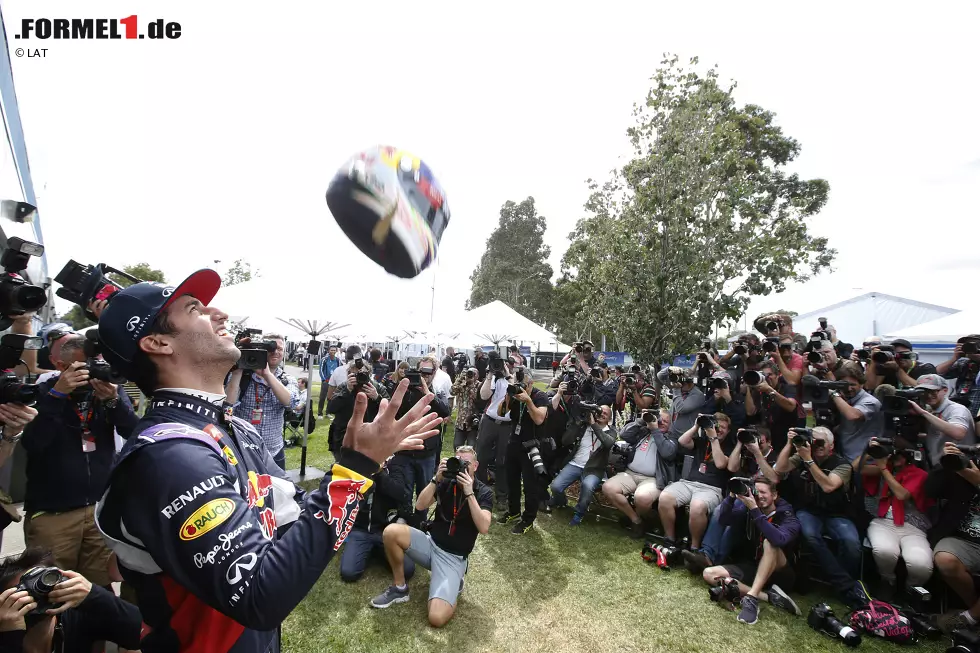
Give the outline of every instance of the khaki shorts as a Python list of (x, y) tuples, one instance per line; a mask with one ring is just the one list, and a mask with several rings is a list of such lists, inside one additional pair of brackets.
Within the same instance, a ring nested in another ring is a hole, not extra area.
[(972, 573), (980, 572), (980, 546), (967, 540), (955, 537), (946, 537), (939, 541), (934, 549), (934, 554), (941, 552), (945, 552), (954, 556)]
[(603, 488), (609, 487), (613, 491), (626, 495), (633, 495), (635, 503), (639, 500), (649, 500), (652, 504), (661, 494), (655, 478), (636, 473), (628, 470), (617, 474), (605, 482)]
[(673, 497), (677, 507), (690, 505), (695, 500), (701, 501), (707, 506), (709, 514), (721, 503), (722, 495), (721, 489), (698, 482), (686, 480), (681, 480), (670, 484), (662, 493)]

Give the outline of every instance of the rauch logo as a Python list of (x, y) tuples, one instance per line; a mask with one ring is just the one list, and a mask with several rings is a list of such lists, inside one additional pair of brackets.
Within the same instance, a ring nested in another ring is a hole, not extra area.
[(211, 501), (205, 504), (189, 517), (182, 526), (179, 533), (180, 539), (184, 541), (193, 540), (212, 530), (230, 517), (235, 510), (235, 504), (231, 499), (223, 498)]

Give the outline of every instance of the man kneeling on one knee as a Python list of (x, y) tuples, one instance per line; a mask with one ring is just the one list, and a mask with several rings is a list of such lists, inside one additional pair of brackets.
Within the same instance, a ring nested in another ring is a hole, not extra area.
[[(632, 527), (631, 535), (635, 538), (642, 538), (644, 534), (642, 516), (652, 516), (654, 504), (660, 495), (662, 488), (673, 480), (672, 462), (678, 450), (677, 442), (666, 434), (670, 419), (667, 411), (644, 409), (640, 417), (626, 426), (620, 436), (630, 447), (626, 471), (619, 473), (602, 485), (603, 495), (630, 520)], [(631, 494), (635, 498), (632, 506), (628, 499)]]
[[(801, 615), (799, 608), (780, 586), (792, 587), (793, 573), (790, 564), (793, 549), (802, 528), (789, 503), (779, 498), (774, 485), (768, 478), (755, 479), (754, 488), (747, 483), (733, 479), (732, 483), (738, 494), (732, 493), (719, 506), (722, 524), (737, 523), (746, 516), (747, 537), (742, 540), (750, 550), (741, 552), (746, 562), (709, 567), (703, 571), (703, 578), (709, 585), (731, 587), (737, 584), (738, 594), (741, 598), (741, 610), (737, 618), (741, 623), (752, 624), (757, 622), (760, 598), (795, 615)], [(742, 557), (735, 553), (736, 559)], [(751, 587), (744, 583), (751, 582)]]
[(684, 506), (690, 505), (690, 517), (689, 526), (692, 549), (700, 549), (711, 513), (721, 503), (723, 490), (728, 480), (728, 457), (734, 449), (734, 437), (729, 437), (731, 421), (726, 414), (718, 412), (711, 415), (699, 415), (694, 425), (679, 438), (678, 443), (682, 449), (690, 451), (691, 460), (685, 460), (683, 478), (665, 488), (660, 498), (659, 513), (668, 545), (676, 547), (676, 510)]
[[(410, 600), (404, 566), (405, 553), (417, 564), (431, 571), (428, 606), (428, 621), (434, 627), (444, 626), (454, 615), (458, 594), (462, 591), (468, 556), (474, 547), (477, 535), (489, 533), (493, 495), (489, 487), (474, 479), (478, 464), (473, 447), (463, 446), (457, 449), (455, 459), (443, 459), (435, 476), (419, 495), (415, 506), (417, 510), (426, 511), (435, 503), (435, 515), (426, 533), (404, 524), (391, 524), (384, 530), (383, 537), (386, 555), (393, 574), (393, 584), (370, 602), (373, 607), (382, 608)], [(458, 473), (451, 479), (453, 469), (458, 467)]]

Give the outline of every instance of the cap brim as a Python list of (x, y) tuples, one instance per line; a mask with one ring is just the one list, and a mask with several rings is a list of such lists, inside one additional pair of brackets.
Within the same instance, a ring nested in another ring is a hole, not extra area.
[(176, 287), (172, 295), (162, 307), (161, 312), (166, 309), (181, 296), (189, 295), (197, 299), (205, 306), (209, 305), (217, 293), (221, 285), (221, 279), (216, 271), (208, 269), (202, 269), (192, 274)]
[(973, 341), (980, 341), (980, 334), (973, 334), (962, 337), (957, 340), (957, 344), (962, 344), (966, 342)]

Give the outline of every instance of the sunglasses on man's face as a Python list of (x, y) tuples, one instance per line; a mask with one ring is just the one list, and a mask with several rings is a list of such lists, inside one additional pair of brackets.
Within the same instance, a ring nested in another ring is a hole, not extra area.
[(820, 449), (826, 446), (826, 440), (814, 439), (811, 446), (812, 449)]

